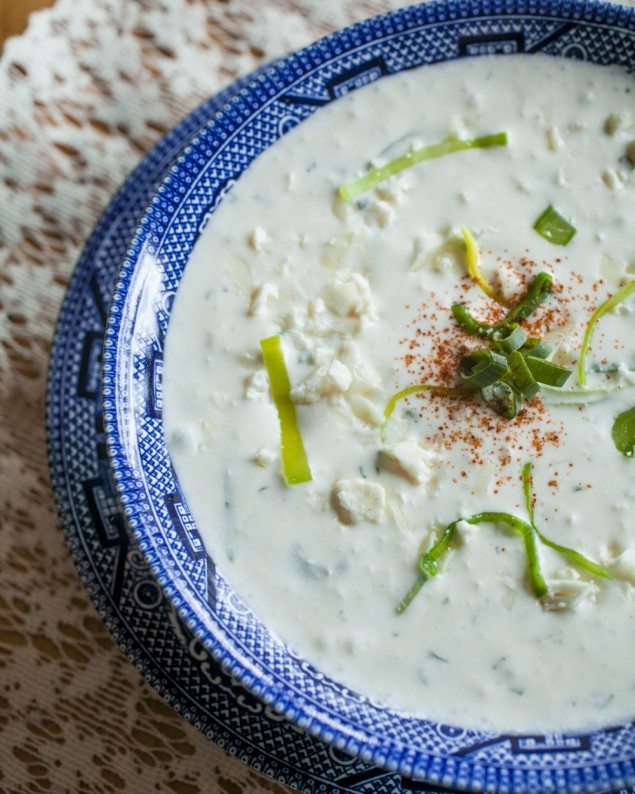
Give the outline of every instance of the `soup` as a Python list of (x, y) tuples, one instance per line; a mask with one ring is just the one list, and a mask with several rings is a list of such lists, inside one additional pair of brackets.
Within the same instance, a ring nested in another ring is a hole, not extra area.
[(176, 295), (166, 342), (164, 376), (165, 431), (176, 472), (208, 551), (222, 573), (276, 635), (323, 672), (375, 700), (416, 715), (468, 727), (531, 731), (582, 729), (632, 718), (634, 713), (635, 525), (632, 514), (635, 357), (633, 219), (635, 215), (635, 100), (633, 77), (619, 70), (539, 56), (496, 56), (441, 64), (381, 79), (323, 108), (261, 155), (230, 191), (200, 236)]

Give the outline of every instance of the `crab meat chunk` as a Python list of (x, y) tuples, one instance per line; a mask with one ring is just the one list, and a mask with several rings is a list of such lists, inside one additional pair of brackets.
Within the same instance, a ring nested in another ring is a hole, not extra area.
[(253, 290), (250, 298), (250, 302), (248, 312), (249, 316), (258, 317), (264, 316), (268, 313), (270, 302), (278, 298), (279, 293), (277, 287), (269, 283), (264, 283)]
[(359, 273), (347, 271), (338, 271), (330, 284), (326, 285), (323, 291), (323, 300), (330, 311), (338, 316), (364, 318), (368, 320), (375, 319), (376, 315), (369, 283), (365, 276)]
[(301, 404), (313, 404), (319, 401), (321, 397), (345, 393), (350, 387), (352, 380), (352, 376), (347, 366), (337, 359), (333, 358), (329, 363), (318, 367), (312, 372), (297, 386), (291, 390), (291, 399), (295, 402)]
[(439, 457), (436, 451), (424, 448), (414, 441), (404, 441), (382, 448), (378, 454), (378, 465), (383, 469), (393, 474), (404, 478), (414, 485), (426, 484), (430, 481), (439, 462)]
[(587, 603), (593, 603), (598, 589), (594, 583), (580, 579), (568, 578), (560, 578), (546, 581), (548, 592), (541, 600), (542, 607), (548, 611), (574, 611)]
[(368, 521), (374, 523), (380, 523), (384, 520), (386, 501), (385, 490), (381, 485), (363, 478), (341, 479), (333, 485), (331, 496), (331, 505), (341, 523), (349, 525), (362, 521)]
[(628, 582), (635, 586), (635, 547), (625, 550), (617, 557), (611, 566), (611, 572), (614, 577)]
[(264, 369), (259, 369), (246, 378), (244, 385), (244, 398), (250, 400), (259, 400), (263, 401), (268, 399), (269, 389), (269, 384), (267, 375)]

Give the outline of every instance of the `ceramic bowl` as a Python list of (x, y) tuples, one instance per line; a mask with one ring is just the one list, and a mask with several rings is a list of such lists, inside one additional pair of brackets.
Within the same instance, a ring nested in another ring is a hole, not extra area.
[(162, 427), (162, 351), (173, 299), (197, 236), (240, 175), (258, 155), (323, 106), (371, 82), (406, 69), (467, 56), (490, 54), (540, 53), (635, 68), (635, 9), (613, 5), (545, 0), (471, 0), (467, 2), (433, 2), (396, 11), (344, 29), (266, 68), (230, 101), (183, 152), (152, 199), (122, 266), (111, 303), (103, 360), (103, 417), (114, 481), (128, 522), (159, 584), (190, 630), (236, 679), (284, 717), (339, 749), (409, 778), (458, 789), (493, 792), (571, 792), (617, 790), (635, 784), (635, 725), (622, 725), (580, 734), (516, 735), (485, 733), (407, 716), (343, 687), (297, 656), (271, 634), (218, 571), (204, 547), (173, 470)]

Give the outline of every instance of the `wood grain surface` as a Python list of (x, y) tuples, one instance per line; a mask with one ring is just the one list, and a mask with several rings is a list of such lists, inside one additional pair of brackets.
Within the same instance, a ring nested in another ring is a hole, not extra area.
[(54, 0), (0, 0), (0, 53), (6, 39), (11, 36), (18, 35), (24, 31), (26, 27), (29, 14), (33, 11), (49, 6), (53, 5)]

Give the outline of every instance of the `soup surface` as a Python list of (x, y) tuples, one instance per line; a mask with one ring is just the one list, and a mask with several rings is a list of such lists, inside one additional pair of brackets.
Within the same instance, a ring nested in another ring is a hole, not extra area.
[[(612, 436), (615, 419), (635, 405), (635, 296), (625, 299), (598, 320), (585, 363), (587, 396), (569, 395), (580, 388), (576, 371), (584, 331), (595, 309), (635, 278), (635, 80), (621, 71), (539, 56), (466, 59), (385, 78), (326, 106), (264, 153), (237, 182), (200, 236), (176, 296), (166, 343), (164, 377), (165, 430), (176, 471), (209, 552), (220, 570), (273, 632), (325, 673), (374, 699), (420, 716), (465, 726), (515, 730), (582, 729), (635, 716), (635, 522), (632, 511), (634, 462), (628, 455), (628, 420), (621, 452)], [(458, 302), (491, 325), (506, 314), (497, 299), (516, 306), (540, 271), (552, 274), (553, 290), (520, 327), (554, 348), (549, 361), (574, 371), (563, 387), (544, 388), (522, 402), (514, 419), (500, 415), (476, 392), (455, 396), (420, 392), (398, 401), (383, 429), (385, 407), (396, 391), (417, 383), (457, 386), (465, 352), (492, 345), (458, 325), (450, 308)], [(259, 342), (279, 334), (312, 480), (289, 487), (282, 476), (279, 423)], [(508, 145), (456, 152), (411, 167), (346, 202), (337, 189), (374, 167), (422, 146), (505, 131)], [(537, 593), (523, 538), (504, 520), (459, 523), (433, 577), (423, 578), (418, 564), (451, 523), (486, 511), (511, 514), (529, 525), (548, 594)], [(573, 549), (611, 573), (611, 580), (540, 540), (531, 526), (520, 471), (532, 463), (536, 528), (553, 542)], [(577, 231), (568, 244), (558, 245), (532, 228), (546, 207), (553, 206)], [(478, 242), (481, 273), (496, 299), (485, 294), (468, 272), (464, 226)], [(416, 580), (423, 586), (401, 613), (396, 610)]]

